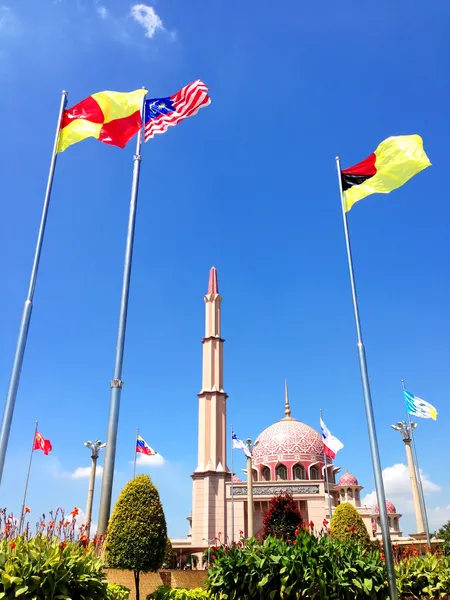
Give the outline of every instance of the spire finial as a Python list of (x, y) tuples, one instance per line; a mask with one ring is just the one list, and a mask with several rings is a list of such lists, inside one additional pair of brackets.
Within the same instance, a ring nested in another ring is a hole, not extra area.
[(213, 265), (210, 270), (208, 288), (208, 294), (217, 294), (219, 293), (218, 286), (218, 280), (217, 271), (215, 267)]
[(287, 380), (285, 380), (285, 418), (290, 419), (291, 417), (291, 413), (289, 400), (289, 396)]

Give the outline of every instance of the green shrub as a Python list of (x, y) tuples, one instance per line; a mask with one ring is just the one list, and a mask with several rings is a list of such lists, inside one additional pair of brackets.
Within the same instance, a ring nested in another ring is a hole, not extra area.
[(438, 598), (450, 594), (450, 558), (446, 556), (437, 556), (429, 553), (423, 556), (419, 556), (403, 559), (395, 566), (396, 574), (397, 587), (400, 598)]
[(107, 591), (106, 600), (127, 600), (130, 594), (130, 590), (124, 586), (115, 584), (108, 584)]
[(0, 599), (22, 598), (37, 600), (53, 600), (67, 598), (82, 600), (102, 600), (106, 598), (107, 583), (104, 573), (102, 561), (91, 551), (79, 543), (63, 542), (55, 538), (47, 538), (39, 535), (29, 540), (18, 538), (11, 540), (4, 539), (0, 543)]
[(263, 542), (252, 540), (242, 547), (236, 545), (229, 548), (219, 550), (217, 557), (209, 571), (208, 588), (211, 598), (218, 600), (288, 600), (300, 598), (310, 599), (357, 600), (379, 600), (387, 597), (386, 569), (377, 549), (371, 550), (353, 540), (344, 543), (327, 535), (319, 538), (302, 531), (297, 537), (295, 543), (287, 543), (278, 538), (269, 537)]
[(207, 591), (201, 588), (188, 589), (180, 588), (174, 588), (172, 589), (168, 586), (160, 586), (156, 591), (148, 595), (146, 600), (207, 600), (211, 598)]
[(286, 541), (295, 539), (297, 530), (302, 526), (303, 520), (292, 495), (286, 492), (284, 492), (272, 498), (267, 512), (265, 516), (263, 525), (264, 529), (264, 537), (272, 536), (281, 538)]
[(140, 600), (139, 587), (140, 572), (156, 571), (162, 566), (167, 537), (167, 530), (165, 517), (158, 492), (148, 475), (139, 475), (132, 480), (124, 487), (116, 503), (108, 528), (106, 540), (106, 559), (109, 567), (133, 570), (134, 574), (136, 590), (136, 600)]
[(368, 546), (370, 543), (370, 538), (363, 520), (362, 519), (355, 507), (348, 503), (343, 503), (336, 507), (333, 514), (330, 525), (330, 534), (332, 538), (340, 540), (344, 542), (350, 540), (358, 541), (364, 545)]
[(176, 568), (177, 564), (177, 559), (172, 547), (171, 540), (167, 537), (166, 542), (163, 560), (163, 568), (172, 569)]

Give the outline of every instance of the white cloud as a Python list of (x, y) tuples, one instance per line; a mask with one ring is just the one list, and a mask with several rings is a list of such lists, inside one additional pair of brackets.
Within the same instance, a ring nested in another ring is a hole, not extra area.
[(99, 4), (96, 8), (99, 15), (102, 19), (106, 19), (109, 17), (109, 13), (108, 9), (104, 6), (100, 5)]
[[(72, 478), (77, 479), (85, 478), (89, 478), (90, 477), (91, 467), (77, 467), (71, 474)], [(101, 477), (103, 473), (103, 467), (101, 466), (97, 466), (96, 473), (96, 477)]]
[(151, 456), (140, 454), (136, 460), (136, 464), (140, 466), (156, 467), (157, 468), (164, 466), (166, 462), (163, 456), (158, 454)]
[(433, 509), (427, 511), (429, 524), (432, 530), (436, 529), (437, 530), (450, 520), (450, 503), (446, 506), (440, 507), (439, 506)]
[[(400, 463), (383, 469), (383, 477), (386, 499), (393, 503), (401, 514), (410, 514), (414, 512), (411, 487), (408, 467), (404, 464)], [(424, 492), (426, 496), (440, 491), (440, 487), (436, 484), (428, 479), (421, 469), (420, 473)], [(362, 504), (373, 507), (377, 503), (376, 492), (372, 491), (362, 498)]]
[(19, 22), (13, 11), (8, 7), (4, 5), (0, 5), (0, 36), (5, 37), (15, 35), (18, 31), (18, 26)]
[(136, 4), (131, 7), (131, 13), (130, 13), (134, 20), (144, 28), (146, 37), (152, 39), (158, 30), (165, 31), (162, 21), (153, 8), (144, 4)]

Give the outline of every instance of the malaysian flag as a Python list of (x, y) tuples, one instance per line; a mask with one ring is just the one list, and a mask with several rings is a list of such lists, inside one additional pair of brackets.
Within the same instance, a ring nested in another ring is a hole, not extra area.
[(149, 140), (156, 134), (165, 132), (168, 128), (176, 125), (181, 121), (188, 117), (194, 116), (199, 109), (210, 104), (210, 100), (207, 86), (200, 80), (198, 80), (184, 87), (175, 94), (169, 97), (148, 99), (145, 104), (145, 141)]

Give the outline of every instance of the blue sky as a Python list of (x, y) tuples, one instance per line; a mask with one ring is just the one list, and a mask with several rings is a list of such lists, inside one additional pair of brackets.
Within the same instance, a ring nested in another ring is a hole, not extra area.
[[(404, 472), (405, 448), (389, 424), (403, 418), (401, 378), (411, 391), (438, 406), (438, 422), (421, 421), (416, 438), (433, 529), (450, 516), (450, 480), (444, 440), (448, 434), (449, 305), (448, 182), (450, 11), (449, 1), (380, 0), (375, 8), (357, 1), (304, 3), (288, 0), (280, 8), (269, 2), (159, 0), (139, 7), (123, 0), (4, 0), (0, 8), (0, 31), (2, 208), (0, 326), (0, 390), (6, 391), (39, 221), (61, 89), (69, 91), (69, 106), (103, 89), (126, 91), (146, 85), (152, 97), (169, 95), (199, 77), (209, 85), (212, 104), (193, 118), (145, 145), (143, 156), (114, 493), (131, 477), (135, 429), (165, 457), (164, 466), (148, 469), (161, 492), (171, 536), (184, 536), (191, 507), (191, 473), (196, 467), (197, 397), (201, 381), (201, 341), (204, 324), (204, 296), (210, 265), (217, 266), (222, 296), (228, 419), (241, 437), (253, 437), (283, 415), (283, 379), (288, 378), (293, 415), (317, 428), (320, 407), (330, 429), (346, 443), (337, 463), (355, 473), (368, 494), (374, 489), (363, 405), (334, 158), (339, 153), (345, 168), (363, 159), (389, 135), (420, 133), (433, 165), (391, 196), (371, 196), (348, 213), (383, 468), (387, 470), (387, 495), (404, 515), (403, 530), (414, 531), (409, 488)], [(67, 149), (58, 162), (31, 328), (1, 492), (1, 504), (19, 510), (35, 419), (55, 450), (49, 457), (35, 453), (28, 502), (35, 516), (56, 506), (85, 508), (88, 479), (72, 475), (90, 463), (84, 440), (105, 437), (115, 346), (132, 166), (133, 142), (124, 151), (89, 140)]]

